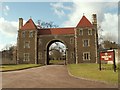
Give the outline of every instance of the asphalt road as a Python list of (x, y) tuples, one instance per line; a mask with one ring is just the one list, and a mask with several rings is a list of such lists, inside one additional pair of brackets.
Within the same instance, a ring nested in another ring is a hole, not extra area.
[(2, 73), (2, 79), (3, 77), (2, 84), (2, 88), (117, 88), (117, 84), (116, 86), (107, 84), (102, 82), (94, 81), (87, 80), (83, 79), (76, 78), (69, 75), (67, 70), (66, 66), (62, 65), (47, 65), (49, 66), (45, 66), (29, 69), (17, 71), (5, 72)]

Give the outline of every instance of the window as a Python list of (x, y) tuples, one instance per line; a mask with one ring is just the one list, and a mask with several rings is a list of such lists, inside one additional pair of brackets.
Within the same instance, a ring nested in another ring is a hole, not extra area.
[(83, 28), (79, 29), (79, 35), (83, 35), (83, 29), (81, 29)]
[(33, 37), (33, 31), (30, 31), (29, 33), (29, 37)]
[(30, 60), (29, 55), (29, 53), (24, 53), (24, 61), (29, 61)]
[(40, 39), (38, 39), (39, 46), (40, 45), (42, 44), (42, 40)]
[(42, 53), (40, 52), (38, 52), (38, 59), (42, 59)]
[(28, 41), (24, 42), (24, 48), (30, 48), (30, 43), (31, 42)]
[(70, 38), (70, 44), (73, 44), (74, 43), (74, 39), (72, 38)]
[(71, 52), (71, 58), (74, 58), (74, 52)]
[(83, 55), (83, 60), (85, 61), (86, 60), (90, 60), (90, 52), (84, 52)]
[(22, 31), (22, 36), (24, 39), (25, 35), (25, 31)]
[(85, 40), (83, 40), (83, 45), (84, 47), (88, 47), (89, 45), (89, 40), (87, 39)]
[(88, 35), (92, 35), (92, 29), (88, 29)]

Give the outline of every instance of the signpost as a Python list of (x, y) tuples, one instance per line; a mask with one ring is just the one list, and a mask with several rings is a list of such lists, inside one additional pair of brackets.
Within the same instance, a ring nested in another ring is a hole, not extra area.
[(104, 50), (106, 51), (101, 51), (100, 54), (99, 69), (101, 70), (101, 61), (113, 61), (113, 64), (114, 72), (116, 72), (116, 68), (115, 59), (115, 51), (113, 50)]

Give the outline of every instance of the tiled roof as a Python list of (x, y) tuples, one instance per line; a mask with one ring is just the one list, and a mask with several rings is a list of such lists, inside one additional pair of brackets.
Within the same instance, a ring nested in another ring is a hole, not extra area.
[[(70, 28), (44, 28), (38, 29), (36, 25), (34, 23), (32, 19), (29, 19), (21, 29), (22, 30), (38, 30), (39, 31), (38, 34), (41, 35), (51, 35), (49, 34), (54, 35), (62, 35), (60, 34), (64, 35), (69, 34), (74, 34), (75, 33), (74, 30), (76, 27)], [(93, 27), (93, 26), (89, 20), (88, 20), (84, 15), (78, 24), (77, 27), (83, 27), (81, 28), (88, 27)]]
[(42, 35), (51, 35), (49, 34), (56, 35), (62, 35), (60, 34), (64, 35), (69, 34), (74, 34), (74, 28), (50, 28), (46, 29), (39, 29), (39, 33), (37, 34)]
[(32, 19), (29, 19), (24, 25), (21, 29), (22, 30), (33, 30), (37, 29), (37, 28)]
[(93, 27), (93, 26), (89, 20), (88, 20), (84, 15), (78, 24), (77, 27)]

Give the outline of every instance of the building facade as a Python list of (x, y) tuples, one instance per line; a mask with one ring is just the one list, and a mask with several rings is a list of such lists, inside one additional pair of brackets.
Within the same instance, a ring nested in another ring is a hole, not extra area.
[(92, 24), (84, 15), (81, 19), (76, 27), (69, 28), (71, 27), (65, 28), (38, 28), (35, 24), (32, 19), (29, 19), (23, 26), (23, 19), (21, 18), (19, 18), (19, 26), (17, 42), (18, 49), (17, 52), (17, 62), (20, 64), (26, 63), (31, 64), (43, 64), (48, 65), (49, 63), (49, 48), (51, 44), (57, 41), (58, 42), (62, 42), (66, 47), (66, 58), (65, 62), (66, 64), (77, 63), (75, 64), (82, 63), (96, 63), (97, 61), (97, 48), (98, 44), (97, 28), (97, 19), (96, 14), (92, 14), (93, 18)]

